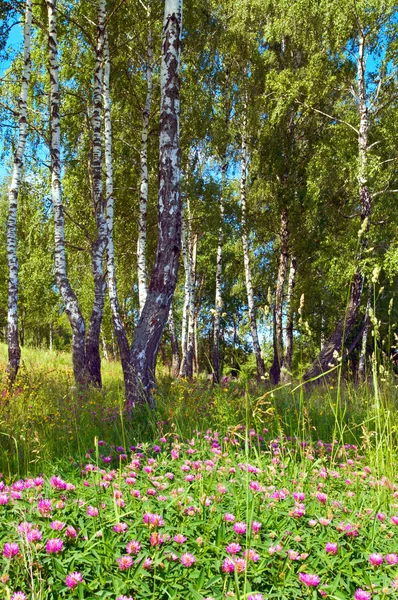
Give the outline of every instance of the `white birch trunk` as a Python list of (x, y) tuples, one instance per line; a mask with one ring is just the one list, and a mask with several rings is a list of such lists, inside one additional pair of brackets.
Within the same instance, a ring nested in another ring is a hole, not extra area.
[(197, 242), (197, 236), (194, 237), (192, 233), (192, 218), (189, 200), (187, 200), (186, 215), (186, 223), (183, 219), (182, 236), (182, 245), (184, 257), (185, 282), (184, 295), (183, 327), (184, 341), (182, 344), (183, 352), (180, 371), (180, 376), (191, 379), (193, 375), (194, 341), (194, 332), (195, 294), (195, 276), (196, 264)]
[(181, 377), (185, 376), (185, 363), (187, 351), (188, 331), (189, 307), (190, 279), (190, 268), (188, 254), (188, 250), (187, 229), (185, 216), (187, 215), (185, 210), (182, 216), (181, 233), (181, 250), (183, 258), (183, 264), (185, 276), (184, 291), (184, 299), (181, 330), (181, 355), (180, 375)]
[(14, 156), (13, 173), (8, 195), (9, 205), (7, 232), (7, 253), (9, 277), (8, 282), (8, 306), (7, 327), (8, 359), (7, 372), (10, 384), (12, 385), (17, 375), (19, 369), (21, 353), (18, 336), (18, 282), (19, 270), (16, 250), (17, 246), (17, 220), (18, 198), (26, 142), (27, 124), (27, 100), (31, 69), (31, 40), (32, 18), (32, 0), (26, 0), (24, 32), (24, 60), (20, 98), (18, 103), (19, 125), (19, 131), (18, 144)]
[(180, 354), (178, 341), (176, 332), (175, 328), (175, 324), (173, 311), (173, 307), (171, 306), (169, 311), (168, 322), (171, 345), (172, 355), (172, 364), (171, 373), (172, 377), (176, 378), (179, 376), (180, 368)]
[(103, 65), (105, 41), (105, 0), (98, 0), (98, 15), (96, 49), (93, 97), (92, 128), (92, 146), (91, 165), (92, 197), (97, 236), (92, 244), (91, 255), (92, 270), (94, 283), (94, 300), (86, 341), (86, 354), (88, 366), (93, 383), (101, 388), (100, 333), (104, 307), (106, 284), (103, 264), (105, 251), (107, 246), (107, 229), (104, 212), (105, 206), (103, 194), (102, 169), (101, 115), (102, 111), (103, 76)]
[(140, 193), (137, 253), (138, 290), (140, 313), (141, 313), (145, 304), (147, 293), (147, 274), (146, 253), (147, 231), (148, 191), (149, 174), (148, 171), (148, 146), (149, 124), (153, 90), (153, 59), (152, 38), (150, 18), (150, 9), (148, 4), (147, 18), (148, 24), (146, 74), (147, 92), (142, 117), (142, 123), (140, 157)]
[(366, 353), (368, 333), (369, 333), (370, 321), (369, 315), (371, 303), (371, 295), (372, 289), (370, 284), (368, 288), (368, 293), (367, 302), (364, 319), (364, 323), (363, 330), (361, 338), (361, 349), (359, 361), (358, 366), (358, 381), (363, 382), (365, 378)]
[(224, 155), (222, 166), (221, 188), (220, 201), (220, 224), (218, 236), (218, 240), (216, 260), (216, 283), (215, 302), (214, 313), (213, 336), (213, 379), (214, 383), (220, 383), (220, 353), (219, 349), (220, 327), (222, 308), (223, 303), (222, 298), (222, 263), (223, 253), (224, 231), (224, 198), (226, 181), (227, 161)]
[(242, 140), (241, 167), (241, 217), (242, 239), (244, 263), (246, 289), (248, 304), (249, 319), (254, 351), (255, 353), (257, 369), (257, 376), (259, 380), (265, 376), (265, 368), (263, 359), (261, 353), (261, 348), (259, 343), (256, 316), (250, 259), (250, 251), (247, 230), (247, 195), (246, 188), (247, 166), (247, 151), (246, 128), (246, 114), (244, 114)]
[(57, 18), (56, 0), (46, 0), (49, 24), (48, 33), (50, 82), (50, 116), (51, 138), (50, 144), (51, 164), (51, 196), (54, 215), (55, 265), (55, 281), (63, 301), (72, 330), (72, 358), (75, 381), (79, 385), (86, 386), (90, 378), (87, 366), (85, 351), (85, 323), (79, 307), (76, 295), (70, 285), (67, 273), (65, 246), (65, 237), (64, 214), (61, 185), (60, 138), (60, 99), (58, 75)]
[(151, 407), (155, 407), (155, 401), (151, 391), (154, 385), (156, 360), (162, 335), (166, 324), (177, 281), (181, 242), (181, 203), (180, 180), (181, 161), (179, 128), (180, 120), (180, 65), (182, 10), (182, 0), (165, 0), (163, 28), (161, 74), (161, 87), (158, 211), (158, 239), (156, 256), (145, 304), (138, 324), (135, 330), (131, 352), (131, 359), (135, 387), (134, 396), (128, 399), (128, 406), (132, 406), (137, 402), (147, 401)]
[[(131, 373), (129, 345), (124, 325), (121, 316), (117, 290), (117, 283), (115, 263), (115, 259), (114, 238), (113, 234), (114, 226), (114, 198), (112, 148), (112, 126), (111, 111), (110, 88), (110, 64), (109, 47), (107, 33), (105, 30), (104, 61), (103, 94), (104, 114), (104, 145), (106, 180), (106, 213), (107, 235), (107, 276), (108, 290), (113, 324), (116, 335), (124, 377), (126, 397), (129, 395), (129, 391), (131, 384)], [(113, 346), (113, 356), (115, 356), (115, 350)]]
[(293, 344), (293, 328), (294, 314), (292, 300), (295, 286), (297, 267), (296, 256), (291, 254), (290, 262), (287, 294), (286, 301), (286, 310), (287, 314), (286, 319), (286, 354), (282, 371), (282, 380), (286, 382), (290, 379), (292, 370)]

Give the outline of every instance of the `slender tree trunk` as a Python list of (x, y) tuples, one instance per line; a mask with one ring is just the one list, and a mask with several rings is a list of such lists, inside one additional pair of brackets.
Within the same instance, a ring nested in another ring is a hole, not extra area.
[(180, 376), (185, 377), (185, 366), (187, 350), (188, 334), (189, 304), (189, 296), (191, 287), (190, 276), (191, 274), (189, 262), (189, 257), (186, 220), (183, 212), (181, 227), (181, 250), (183, 258), (183, 264), (185, 276), (184, 293), (184, 299), (181, 332), (181, 353), (182, 355), (180, 369)]
[(183, 220), (182, 237), (182, 241), (184, 257), (184, 265), (185, 275), (183, 324), (184, 344), (182, 344), (183, 352), (180, 369), (180, 376), (191, 379), (193, 375), (194, 334), (195, 289), (195, 274), (196, 264), (197, 236), (193, 236), (192, 231), (190, 205), (188, 199), (186, 208), (187, 224)]
[(263, 358), (261, 354), (261, 348), (259, 343), (257, 326), (251, 268), (250, 259), (250, 254), (249, 241), (247, 231), (247, 192), (246, 188), (247, 166), (247, 151), (246, 128), (246, 104), (244, 108), (245, 111), (244, 115), (242, 139), (241, 170), (241, 217), (242, 239), (246, 289), (248, 304), (249, 319), (254, 351), (256, 359), (257, 371), (257, 377), (259, 380), (265, 376), (265, 367)]
[(361, 351), (358, 366), (358, 381), (363, 383), (365, 376), (366, 352), (368, 333), (369, 333), (370, 321), (369, 314), (371, 303), (371, 295), (372, 289), (370, 285), (369, 285), (368, 289), (366, 310), (365, 312), (363, 328), (361, 339)]
[[(124, 379), (126, 397), (132, 394), (132, 381), (130, 359), (130, 351), (126, 331), (121, 316), (120, 306), (118, 300), (113, 231), (114, 213), (113, 174), (112, 147), (112, 128), (111, 111), (110, 88), (110, 64), (109, 49), (107, 31), (105, 31), (104, 60), (103, 95), (104, 109), (104, 138), (106, 181), (106, 214), (107, 236), (107, 276), (108, 290), (113, 324), (116, 336), (122, 367)], [(113, 357), (115, 357), (115, 351), (112, 334), (112, 345)]]
[(162, 334), (167, 320), (177, 280), (181, 241), (181, 208), (180, 175), (181, 164), (179, 130), (180, 100), (180, 59), (182, 12), (182, 0), (165, 0), (163, 31), (161, 72), (160, 143), (158, 211), (158, 242), (155, 262), (145, 304), (135, 331), (131, 351), (131, 360), (133, 371), (135, 389), (133, 398), (128, 399), (128, 405), (145, 400), (151, 407), (155, 407), (155, 401), (151, 391), (154, 386), (156, 359)]
[(220, 224), (218, 238), (216, 265), (216, 282), (215, 303), (213, 329), (213, 383), (220, 383), (220, 350), (219, 346), (220, 334), (220, 328), (222, 309), (223, 304), (222, 297), (222, 262), (223, 254), (224, 232), (224, 208), (227, 165), (226, 157), (224, 154), (222, 165), (220, 204)]
[(51, 164), (51, 196), (54, 215), (55, 265), (55, 280), (63, 302), (72, 330), (72, 358), (75, 381), (78, 385), (86, 387), (90, 380), (90, 376), (87, 366), (85, 347), (85, 323), (78, 304), (77, 298), (69, 282), (66, 264), (64, 214), (61, 185), (60, 140), (60, 102), (58, 74), (57, 26), (56, 0), (46, 0), (49, 24), (48, 37), (50, 81), (50, 116), (51, 138), (50, 144)]
[(7, 233), (7, 252), (9, 276), (8, 283), (8, 312), (7, 325), (8, 359), (7, 372), (10, 385), (14, 383), (20, 364), (21, 352), (18, 335), (18, 280), (19, 272), (17, 254), (17, 219), (18, 197), (26, 142), (27, 122), (27, 100), (31, 69), (31, 35), (32, 13), (32, 0), (26, 0), (24, 32), (24, 62), (20, 97), (18, 102), (19, 124), (19, 134), (18, 145), (14, 155), (13, 173), (8, 195), (9, 207)]
[(86, 353), (88, 368), (91, 375), (92, 382), (100, 388), (102, 383), (101, 378), (100, 341), (101, 326), (104, 308), (106, 286), (106, 282), (103, 265), (104, 257), (107, 244), (107, 229), (104, 212), (104, 205), (102, 175), (101, 115), (102, 109), (103, 75), (103, 65), (105, 38), (105, 0), (99, 0), (95, 67), (94, 78), (92, 125), (92, 146), (91, 169), (93, 210), (96, 224), (97, 236), (92, 244), (91, 257), (94, 286), (94, 300), (86, 341)]
[(294, 313), (292, 301), (295, 285), (297, 268), (295, 255), (291, 255), (289, 271), (288, 288), (286, 302), (287, 307), (286, 328), (286, 354), (284, 364), (285, 369), (282, 372), (282, 379), (287, 382), (290, 377), (292, 370), (293, 344), (293, 335)]
[(141, 149), (140, 150), (140, 193), (139, 216), (139, 226), (137, 246), (137, 262), (139, 305), (141, 313), (145, 304), (147, 293), (147, 276), (146, 253), (147, 227), (148, 193), (148, 183), (149, 179), (148, 170), (148, 148), (149, 122), (152, 99), (153, 87), (153, 59), (152, 38), (150, 18), (150, 9), (148, 4), (147, 18), (148, 22), (147, 45), (146, 76), (147, 89), (146, 98), (142, 115)]
[(339, 352), (344, 344), (356, 321), (360, 307), (363, 284), (363, 276), (360, 263), (362, 255), (368, 244), (369, 221), (372, 208), (372, 200), (367, 181), (367, 166), (368, 132), (369, 127), (367, 101), (365, 65), (365, 38), (362, 30), (359, 35), (359, 48), (357, 64), (358, 80), (358, 96), (359, 118), (360, 122), (358, 140), (359, 166), (358, 175), (361, 225), (357, 256), (355, 261), (356, 269), (351, 282), (349, 301), (344, 315), (338, 322), (334, 331), (324, 345), (318, 356), (304, 375), (304, 379), (308, 381), (320, 375), (329, 369), (328, 365), (332, 360), (334, 351)]
[(169, 331), (171, 344), (172, 356), (172, 363), (171, 374), (173, 378), (177, 378), (180, 373), (180, 353), (177, 335), (176, 333), (175, 326), (173, 309), (171, 305), (168, 319)]
[(270, 371), (270, 380), (273, 385), (279, 384), (283, 362), (283, 296), (286, 277), (288, 258), (288, 242), (289, 238), (288, 221), (288, 215), (286, 207), (282, 212), (281, 219), (281, 226), (280, 233), (281, 243), (280, 256), (277, 280), (274, 309), (274, 351), (273, 362)]

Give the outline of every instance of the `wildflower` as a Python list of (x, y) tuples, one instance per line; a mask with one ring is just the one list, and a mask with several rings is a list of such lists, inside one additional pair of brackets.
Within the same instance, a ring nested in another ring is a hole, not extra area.
[(299, 558), (299, 553), (296, 551), (291, 549), (287, 552), (289, 560), (298, 560)]
[(128, 527), (128, 526), (126, 523), (122, 522), (115, 524), (113, 528), (113, 531), (117, 533), (122, 533), (126, 531)]
[(66, 536), (71, 539), (75, 539), (77, 537), (77, 533), (74, 527), (72, 526), (68, 526), (65, 533)]
[(143, 517), (143, 522), (151, 527), (159, 527), (163, 526), (164, 522), (164, 520), (160, 515), (156, 514), (149, 513), (145, 513)]
[(128, 542), (126, 546), (126, 552), (129, 554), (135, 554), (135, 555), (139, 553), (141, 549), (141, 546), (139, 542), (135, 540), (131, 540), (133, 541)]
[(155, 531), (150, 534), (150, 545), (154, 547), (162, 545), (164, 542), (164, 537), (157, 532)]
[(177, 543), (182, 544), (186, 541), (187, 538), (184, 535), (180, 534), (176, 534), (173, 539), (173, 541)]
[(327, 494), (321, 492), (317, 492), (316, 495), (317, 500), (322, 504), (326, 504), (328, 496), (327, 495)]
[(241, 546), (237, 543), (233, 543), (235, 542), (231, 543), (226, 546), (226, 550), (229, 554), (233, 555), (239, 553), (241, 549)]
[(192, 566), (196, 561), (196, 559), (192, 554), (188, 553), (184, 553), (181, 557), (180, 561), (183, 566), (188, 567)]
[(4, 545), (3, 552), (3, 556), (11, 560), (13, 558), (18, 555), (19, 551), (19, 547), (17, 543), (5, 543)]
[(249, 594), (247, 598), (247, 600), (263, 600), (263, 595), (259, 593), (257, 594)]
[(130, 556), (126, 555), (123, 555), (117, 559), (119, 564), (119, 569), (122, 570), (127, 570), (132, 566), (134, 561), (133, 560)]
[(359, 588), (360, 589), (357, 589), (354, 595), (355, 600), (370, 600), (371, 596), (371, 593)]
[(398, 516), (392, 516), (391, 518), (391, 522), (395, 525), (398, 525)]
[(379, 553), (372, 553), (369, 557), (369, 561), (372, 566), (380, 566), (383, 562), (383, 556)]
[(150, 557), (148, 557), (144, 560), (143, 565), (143, 569), (145, 570), (149, 570), (151, 566), (153, 561), (152, 560)]
[(299, 574), (299, 578), (301, 582), (305, 585), (309, 587), (317, 587), (320, 583), (320, 579), (318, 575), (314, 574), (309, 574), (301, 572)]
[(37, 528), (36, 527), (29, 531), (27, 532), (26, 537), (27, 541), (32, 543), (33, 542), (39, 541), (42, 539), (42, 535), (41, 531)]
[(246, 524), (243, 522), (238, 522), (234, 524), (233, 528), (236, 534), (237, 533), (238, 535), (242, 535), (246, 533), (246, 528), (247, 530)]
[(98, 508), (94, 507), (90, 505), (90, 506), (87, 507), (87, 512), (86, 510), (87, 515), (91, 517), (95, 517), (98, 516), (99, 513)]
[(70, 588), (71, 589), (73, 589), (79, 585), (79, 583), (83, 583), (84, 582), (82, 574), (79, 572), (74, 572), (67, 575), (65, 580), (66, 586)]
[(235, 561), (235, 569), (237, 573), (241, 573), (245, 571), (246, 569), (246, 560), (241, 558), (236, 558)]
[(43, 517), (47, 517), (51, 516), (52, 508), (52, 501), (49, 499), (43, 499), (38, 501), (38, 510)]
[(235, 517), (234, 515), (230, 513), (226, 513), (224, 516), (224, 521), (229, 522), (233, 522), (235, 521)]
[(49, 553), (58, 553), (62, 551), (63, 549), (63, 545), (64, 545), (62, 540), (58, 538), (51, 538), (47, 541), (46, 546), (46, 552)]
[(257, 521), (253, 521), (252, 524), (252, 530), (254, 534), (256, 534), (260, 532), (262, 525), (261, 523)]
[(338, 550), (338, 545), (337, 543), (327, 542), (325, 546), (326, 553), (333, 555), (337, 554)]
[(65, 523), (62, 522), (58, 520), (57, 520), (50, 523), (50, 527), (54, 530), (61, 530), (65, 527)]
[(385, 558), (386, 562), (391, 565), (396, 564), (398, 563), (398, 555), (396, 554), (389, 554), (385, 556)]
[(119, 596), (115, 599), (118, 600), (132, 600), (134, 599), (130, 596), (128, 597), (124, 595), (120, 596)]
[(11, 600), (27, 600), (27, 597), (25, 593), (21, 591), (17, 591), (11, 596)]
[(235, 563), (229, 558), (225, 558), (223, 562), (222, 569), (223, 571), (227, 573), (231, 573), (234, 572), (235, 568)]
[(260, 561), (260, 556), (254, 549), (250, 548), (244, 551), (244, 558), (248, 561), (257, 562), (259, 559)]

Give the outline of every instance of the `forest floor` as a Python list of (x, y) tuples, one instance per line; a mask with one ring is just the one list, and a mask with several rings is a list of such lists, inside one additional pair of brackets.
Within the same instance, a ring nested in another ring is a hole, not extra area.
[[(193, 382), (173, 381), (164, 372), (159, 379), (156, 414), (142, 408), (129, 420), (124, 413), (120, 367), (113, 363), (103, 363), (104, 392), (77, 393), (72, 384), (70, 361), (66, 355), (27, 349), (18, 383), (12, 395), (0, 384), (0, 596), (9, 600), (75, 598), (85, 599), (218, 600), (231, 597), (240, 600), (318, 598), (374, 600), (398, 596), (398, 503), (396, 453), (396, 385), (391, 379), (360, 387), (332, 384), (318, 388), (306, 397), (301, 387), (292, 393), (291, 386), (271, 392), (248, 382), (225, 379), (222, 386), (213, 389), (205, 379)], [(0, 346), (0, 373), (5, 365), (5, 345)]]

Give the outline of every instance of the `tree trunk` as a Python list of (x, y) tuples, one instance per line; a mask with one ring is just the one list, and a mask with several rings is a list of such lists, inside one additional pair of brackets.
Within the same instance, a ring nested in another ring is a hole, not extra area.
[(246, 104), (243, 110), (245, 110), (243, 124), (242, 143), (241, 166), (241, 217), (242, 239), (246, 289), (248, 304), (249, 319), (254, 351), (256, 359), (257, 371), (257, 376), (258, 380), (265, 377), (265, 367), (263, 358), (261, 354), (261, 348), (259, 343), (257, 326), (251, 268), (249, 242), (247, 231), (247, 195), (246, 186), (247, 168), (246, 127), (247, 123), (246, 114)]
[(141, 313), (145, 304), (147, 293), (147, 276), (146, 253), (147, 227), (148, 193), (148, 146), (149, 122), (152, 99), (153, 81), (153, 73), (152, 75), (153, 63), (152, 36), (150, 18), (150, 9), (148, 3), (147, 16), (148, 23), (147, 44), (146, 77), (147, 89), (146, 98), (142, 115), (141, 147), (140, 150), (140, 193), (139, 216), (139, 226), (137, 246), (137, 265), (138, 283), (139, 305)]
[(187, 222), (183, 227), (182, 241), (184, 252), (185, 285), (184, 290), (185, 294), (183, 320), (183, 325), (185, 334), (184, 345), (182, 345), (183, 353), (180, 369), (180, 376), (191, 379), (193, 375), (194, 336), (195, 289), (196, 251), (197, 253), (197, 236), (192, 236), (192, 225), (190, 208), (190, 204), (188, 199), (186, 212), (187, 216)]
[(10, 385), (14, 383), (20, 364), (21, 352), (18, 335), (18, 282), (19, 270), (16, 250), (17, 246), (17, 219), (18, 197), (26, 142), (27, 120), (27, 100), (31, 69), (31, 35), (32, 13), (32, 0), (26, 0), (24, 32), (24, 64), (22, 77), (21, 92), (18, 104), (19, 122), (19, 132), (18, 145), (14, 155), (13, 173), (8, 195), (9, 207), (7, 233), (7, 252), (9, 276), (8, 283), (8, 308), (7, 327), (8, 357), (7, 372)]
[(171, 344), (172, 356), (172, 363), (171, 374), (173, 378), (177, 378), (180, 373), (180, 353), (178, 341), (175, 328), (175, 324), (174, 320), (173, 309), (171, 305), (168, 318), (169, 330)]
[(218, 238), (216, 265), (216, 282), (215, 303), (214, 312), (213, 335), (213, 383), (220, 383), (220, 350), (219, 346), (220, 332), (220, 327), (222, 308), (223, 303), (222, 298), (222, 262), (224, 235), (224, 200), (227, 165), (226, 157), (224, 154), (222, 165), (221, 185), (220, 204), (220, 224)]
[(86, 341), (86, 354), (88, 367), (93, 383), (99, 387), (102, 385), (101, 376), (100, 342), (101, 326), (104, 308), (106, 286), (106, 282), (103, 265), (104, 257), (107, 244), (107, 229), (104, 212), (104, 205), (102, 175), (101, 117), (102, 107), (103, 79), (103, 67), (105, 36), (105, 0), (99, 0), (95, 66), (94, 79), (92, 124), (92, 148), (91, 163), (92, 197), (97, 236), (92, 244), (91, 257), (94, 286), (94, 300)]
[(286, 277), (288, 257), (288, 242), (289, 238), (288, 221), (288, 215), (286, 207), (282, 212), (281, 219), (281, 224), (280, 235), (281, 241), (280, 256), (274, 307), (274, 351), (273, 362), (270, 371), (270, 380), (273, 385), (279, 384), (281, 371), (283, 364), (283, 296)]
[(187, 229), (184, 211), (182, 216), (181, 231), (181, 250), (183, 258), (183, 264), (185, 276), (184, 293), (184, 299), (181, 330), (181, 353), (182, 355), (180, 369), (180, 376), (185, 377), (185, 366), (187, 350), (188, 334), (189, 303), (190, 299), (189, 297), (191, 286), (190, 278), (191, 274), (188, 255), (189, 254), (188, 250)]
[(290, 262), (287, 297), (286, 302), (287, 307), (286, 328), (286, 354), (284, 364), (285, 369), (282, 372), (282, 378), (284, 381), (288, 381), (291, 375), (292, 369), (293, 345), (293, 335), (294, 313), (292, 302), (293, 295), (295, 286), (297, 266), (296, 265), (296, 256), (292, 254)]
[(360, 122), (358, 140), (359, 166), (358, 176), (361, 226), (358, 245), (358, 250), (355, 263), (356, 269), (351, 282), (349, 301), (344, 316), (340, 318), (333, 333), (325, 343), (321, 351), (304, 376), (304, 380), (308, 381), (320, 375), (329, 369), (328, 365), (332, 362), (334, 352), (339, 352), (344, 344), (356, 321), (360, 307), (363, 284), (363, 276), (360, 263), (362, 255), (368, 244), (369, 221), (372, 208), (372, 200), (367, 183), (367, 165), (368, 131), (369, 126), (367, 102), (365, 64), (365, 36), (360, 30), (359, 39), (359, 49), (357, 62), (358, 78), (358, 96), (359, 118)]
[(363, 382), (365, 378), (366, 350), (368, 334), (370, 325), (370, 321), (369, 314), (371, 303), (371, 297), (372, 289), (369, 284), (368, 291), (367, 302), (361, 339), (361, 351), (358, 366), (358, 372), (357, 376), (359, 382)]
[(165, 0), (163, 31), (161, 72), (160, 143), (158, 211), (158, 239), (156, 257), (145, 304), (135, 331), (131, 351), (131, 359), (134, 381), (134, 396), (128, 399), (128, 405), (132, 406), (135, 402), (146, 401), (154, 409), (155, 401), (151, 391), (154, 386), (156, 359), (162, 334), (167, 320), (177, 280), (181, 241), (181, 208), (180, 175), (181, 162), (179, 132), (180, 98), (180, 80), (179, 75), (180, 63), (182, 9), (182, 0)]
[[(110, 90), (109, 86), (110, 78), (110, 65), (109, 48), (107, 34), (105, 30), (104, 61), (103, 95), (104, 109), (104, 138), (106, 181), (106, 213), (107, 235), (107, 276), (108, 290), (113, 324), (116, 336), (122, 367), (124, 379), (126, 398), (132, 393), (132, 382), (129, 345), (124, 325), (121, 316), (117, 290), (117, 283), (115, 263), (115, 255), (113, 234), (114, 208), (113, 181), (112, 140), (112, 128), (111, 111)], [(115, 357), (115, 350), (113, 346), (113, 335), (112, 337), (113, 357)]]
[(57, 25), (56, 0), (46, 0), (49, 24), (48, 36), (50, 79), (50, 116), (51, 138), (50, 144), (51, 164), (51, 196), (54, 215), (55, 265), (55, 281), (63, 301), (72, 330), (72, 358), (75, 381), (78, 385), (86, 387), (90, 380), (90, 376), (87, 366), (85, 347), (85, 323), (78, 304), (77, 298), (69, 282), (67, 273), (65, 247), (64, 214), (61, 185), (60, 142), (60, 101), (58, 75)]

